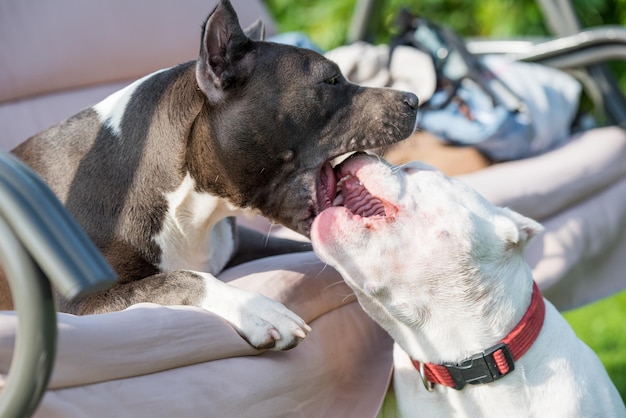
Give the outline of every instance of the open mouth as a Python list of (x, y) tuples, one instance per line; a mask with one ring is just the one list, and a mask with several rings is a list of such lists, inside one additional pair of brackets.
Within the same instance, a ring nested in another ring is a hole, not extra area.
[(385, 200), (371, 194), (364, 183), (360, 180), (356, 173), (355, 166), (352, 162), (353, 158), (356, 158), (364, 153), (356, 153), (334, 167), (329, 161), (323, 167), (320, 174), (320, 185), (318, 192), (319, 213), (331, 207), (343, 207), (349, 210), (352, 214), (363, 218), (390, 217), (394, 216), (397, 211), (396, 207)]

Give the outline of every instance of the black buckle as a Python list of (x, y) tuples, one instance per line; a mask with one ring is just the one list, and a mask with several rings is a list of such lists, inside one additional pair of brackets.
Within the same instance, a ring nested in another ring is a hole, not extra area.
[[(455, 384), (455, 389), (460, 390), (464, 388), (466, 384), (482, 384), (492, 382), (499, 379), (514, 370), (514, 361), (511, 353), (507, 345), (502, 342), (457, 364), (443, 364), (448, 370)], [(496, 365), (493, 354), (498, 351), (502, 351), (510, 369), (505, 373), (501, 373)]]

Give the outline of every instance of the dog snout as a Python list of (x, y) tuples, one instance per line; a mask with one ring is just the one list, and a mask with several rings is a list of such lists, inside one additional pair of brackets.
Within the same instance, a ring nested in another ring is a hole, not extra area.
[(403, 102), (407, 105), (413, 110), (416, 110), (419, 104), (419, 100), (417, 96), (415, 94), (411, 93), (404, 93)]

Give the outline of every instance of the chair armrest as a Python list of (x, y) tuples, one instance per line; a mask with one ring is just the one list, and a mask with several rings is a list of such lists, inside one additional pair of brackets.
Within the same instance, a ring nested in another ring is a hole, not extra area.
[(10, 285), (14, 303), (19, 316), (18, 333), (15, 351), (6, 386), (0, 398), (0, 417), (17, 417), (30, 416), (37, 407), (49, 380), (56, 353), (56, 311), (49, 278), (64, 296), (71, 299), (108, 287), (115, 282), (115, 273), (94, 245), (46, 185), (26, 165), (10, 154), (0, 151), (0, 238), (0, 261)]

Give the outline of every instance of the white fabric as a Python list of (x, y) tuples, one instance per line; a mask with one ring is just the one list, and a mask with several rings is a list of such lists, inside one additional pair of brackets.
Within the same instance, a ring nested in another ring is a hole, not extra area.
[(389, 63), (389, 47), (385, 45), (373, 45), (363, 42), (356, 42), (349, 45), (339, 47), (327, 52), (325, 56), (338, 64), (342, 72), (350, 82), (366, 86), (377, 87), (390, 87), (412, 92), (417, 95), (421, 103), (426, 102), (432, 95), (436, 87), (436, 76), (433, 62), (429, 55), (414, 48), (406, 46), (398, 46), (393, 53), (391, 61)]
[[(521, 100), (527, 107), (528, 113), (513, 113), (502, 105), (496, 105), (483, 89), (466, 78), (456, 92), (471, 111), (473, 117), (467, 118), (466, 111), (454, 100), (442, 109), (420, 112), (417, 126), (434, 134), (445, 142), (457, 145), (473, 145), (493, 161), (507, 161), (535, 156), (562, 145), (570, 139), (570, 126), (578, 108), (581, 89), (580, 83), (567, 73), (535, 63), (515, 62), (500, 56), (483, 56), (483, 61)], [(415, 93), (423, 104), (434, 95), (433, 101), (439, 96), (446, 98), (447, 94), (440, 92), (435, 93), (437, 78), (431, 56), (417, 49), (407, 46), (396, 46), (389, 63), (389, 47), (385, 45), (373, 45), (363, 42), (357, 42), (328, 51), (325, 55), (336, 62), (350, 81), (372, 87), (391, 87)]]
[(461, 177), (496, 205), (509, 207), (525, 215), (540, 221), (558, 213), (573, 205), (590, 197), (626, 176), (626, 147), (625, 132), (617, 127), (591, 130), (575, 137), (566, 145), (558, 149), (533, 158), (493, 165), (486, 168)]
[(483, 61), (494, 73), (498, 77), (517, 94), (528, 107), (534, 132), (528, 155), (537, 155), (566, 142), (569, 137), (570, 127), (579, 108), (579, 101), (582, 88), (577, 80), (565, 72), (536, 63), (518, 62), (512, 61), (500, 56), (491, 55), (483, 57)]

